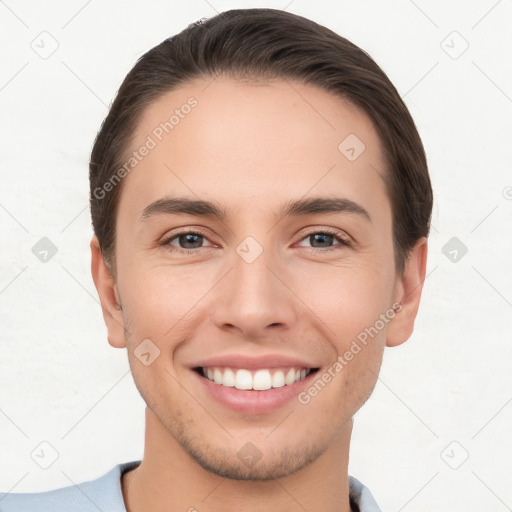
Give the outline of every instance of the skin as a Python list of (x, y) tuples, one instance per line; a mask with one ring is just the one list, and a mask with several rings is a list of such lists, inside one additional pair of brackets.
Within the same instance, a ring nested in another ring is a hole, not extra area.
[[(242, 511), (350, 511), (347, 468), (353, 415), (369, 397), (375, 385), (384, 347), (400, 345), (410, 337), (419, 305), (426, 267), (427, 239), (418, 240), (409, 257), (403, 275), (397, 275), (394, 264), (391, 207), (381, 175), (385, 173), (379, 137), (368, 117), (356, 107), (314, 86), (278, 80), (255, 84), (222, 77), (192, 83), (167, 93), (144, 111), (133, 141), (133, 150), (143, 144), (150, 132), (193, 95), (199, 104), (124, 178), (116, 222), (116, 276), (107, 269), (95, 236), (91, 241), (93, 278), (100, 297), (110, 345), (127, 349), (134, 380), (147, 405), (145, 447), (142, 464), (122, 477), (122, 489), (128, 511)], [(201, 358), (236, 352), (253, 355), (282, 354), (304, 358), (323, 372), (350, 347), (352, 341), (398, 301), (403, 307), (307, 406), (294, 399), (274, 411), (260, 415), (235, 413), (205, 395), (189, 366)], [(141, 212), (152, 202), (163, 197), (181, 196), (219, 202), (229, 213), (224, 220), (186, 215), (159, 214), (141, 221)], [(286, 201), (316, 196), (347, 198), (363, 206), (372, 218), (348, 212), (282, 217), (277, 213)], [(349, 161), (337, 148), (348, 134), (356, 134), (367, 148), (355, 161)], [(136, 358), (133, 350), (147, 338), (160, 349), (160, 356), (147, 367)], [(261, 255), (249, 265), (235, 249), (249, 235), (264, 249)], [(166, 245), (161, 243), (177, 233), (178, 228), (202, 228), (206, 235), (192, 246), (177, 237)], [(237, 457), (237, 452), (250, 441), (263, 456), (250, 468)], [(348, 247), (334, 238), (319, 243), (309, 236), (329, 228), (352, 242)]]

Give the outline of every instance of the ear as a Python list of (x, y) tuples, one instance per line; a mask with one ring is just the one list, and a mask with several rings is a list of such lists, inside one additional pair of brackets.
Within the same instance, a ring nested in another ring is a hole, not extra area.
[(428, 246), (426, 237), (421, 237), (412, 249), (406, 262), (403, 274), (397, 278), (396, 286), (394, 295), (395, 299), (395, 303), (402, 303), (395, 312), (395, 316), (388, 325), (386, 345), (390, 347), (400, 345), (409, 339), (414, 329), (414, 322), (417, 314), (426, 273), (426, 266)]
[(124, 322), (120, 305), (121, 303), (115, 280), (105, 263), (97, 237), (93, 236), (90, 244), (91, 252), (91, 268), (93, 280), (98, 293), (102, 309), (104, 321), (107, 327), (109, 344), (116, 348), (121, 348), (126, 347), (126, 342), (124, 332)]

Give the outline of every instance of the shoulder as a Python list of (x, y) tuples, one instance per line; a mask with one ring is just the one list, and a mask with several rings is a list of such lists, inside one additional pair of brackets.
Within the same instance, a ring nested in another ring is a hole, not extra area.
[(89, 512), (101, 510), (107, 510), (113, 512), (126, 512), (121, 489), (121, 475), (139, 464), (141, 461), (133, 461), (117, 465), (99, 478), (78, 484), (44, 492), (28, 493), (22, 493), (0, 492), (0, 512)]
[(352, 507), (360, 512), (382, 512), (375, 500), (369, 489), (358, 480), (350, 475), (349, 477), (349, 488), (350, 500)]

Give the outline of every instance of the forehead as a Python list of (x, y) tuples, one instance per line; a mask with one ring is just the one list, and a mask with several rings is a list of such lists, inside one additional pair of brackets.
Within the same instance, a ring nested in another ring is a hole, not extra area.
[(119, 210), (129, 205), (134, 215), (140, 214), (144, 207), (159, 197), (176, 195), (213, 201), (226, 206), (227, 211), (240, 211), (250, 204), (253, 212), (276, 213), (283, 202), (301, 197), (339, 194), (368, 203), (370, 209), (389, 209), (382, 175), (384, 171), (380, 140), (372, 122), (361, 109), (317, 87), (287, 80), (275, 80), (255, 83), (238, 81), (225, 77), (209, 77), (180, 87), (165, 94), (145, 109), (136, 128), (127, 161), (133, 152), (138, 153), (136, 163), (124, 181)]

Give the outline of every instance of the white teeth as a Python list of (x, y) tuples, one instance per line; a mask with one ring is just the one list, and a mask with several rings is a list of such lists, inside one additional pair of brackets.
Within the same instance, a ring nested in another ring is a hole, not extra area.
[(252, 372), (246, 369), (242, 369), (234, 370), (230, 368), (223, 368), (215, 367), (211, 368), (202, 368), (202, 375), (220, 386), (233, 387), (240, 390), (265, 390), (282, 387), (304, 379), (311, 371), (305, 368), (290, 368), (286, 371), (281, 369), (260, 369)]
[(252, 377), (250, 371), (241, 369), (236, 372), (235, 381), (235, 385), (234, 387), (240, 390), (247, 390), (252, 389)]
[(290, 369), (286, 375), (285, 380), (285, 384), (287, 385), (291, 385), (295, 380), (295, 371), (292, 367), (292, 369)]
[(272, 378), (269, 370), (258, 370), (255, 374), (253, 378), (252, 387), (255, 390), (266, 390), (272, 388)]
[(223, 378), (222, 385), (229, 387), (234, 387), (235, 385), (235, 376), (234, 372), (230, 369), (226, 369), (224, 372)]
[(215, 368), (213, 373), (214, 381), (214, 382), (218, 384), (222, 384), (223, 382), (223, 375), (221, 371), (217, 368)]
[(279, 370), (280, 371), (275, 372), (272, 377), (272, 387), (276, 388), (281, 387), (285, 385), (285, 379), (283, 371)]

